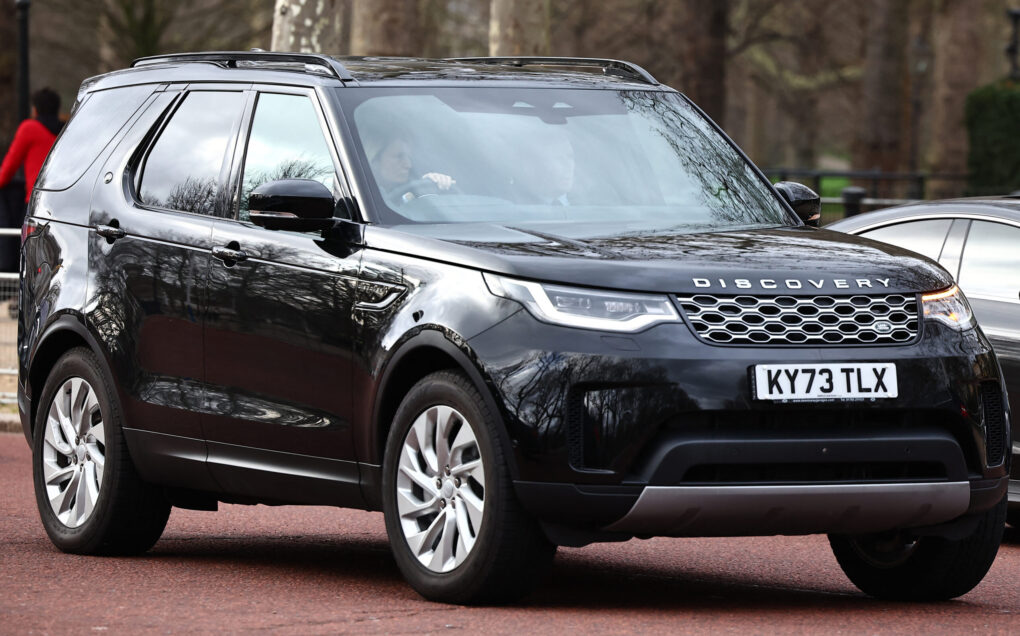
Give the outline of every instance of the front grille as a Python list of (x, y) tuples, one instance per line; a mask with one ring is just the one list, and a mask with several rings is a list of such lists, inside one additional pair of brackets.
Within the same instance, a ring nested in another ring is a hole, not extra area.
[(690, 294), (677, 297), (686, 316), (698, 337), (706, 342), (720, 344), (814, 345), (823, 344), (900, 344), (912, 341), (918, 336), (918, 312), (916, 296), (903, 294), (838, 296), (826, 295), (800, 297), (787, 295), (770, 296)]
[(1004, 458), (1006, 442), (1005, 435), (1005, 420), (1002, 393), (997, 382), (985, 382), (981, 384), (986, 441), (987, 466), (996, 466), (1001, 464)]

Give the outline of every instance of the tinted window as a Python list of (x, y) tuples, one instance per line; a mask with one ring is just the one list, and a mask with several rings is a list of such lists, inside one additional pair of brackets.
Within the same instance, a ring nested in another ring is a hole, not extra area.
[(934, 260), (938, 260), (947, 232), (952, 222), (951, 218), (900, 223), (861, 233), (861, 235), (871, 239), (892, 244), (921, 254)]
[(221, 173), (228, 144), (243, 103), (243, 92), (191, 92), (175, 112), (151, 149), (142, 167), (137, 188), (139, 199), (145, 204), (201, 214), (214, 214)]
[(70, 187), (81, 177), (153, 90), (152, 86), (133, 86), (94, 92), (78, 107), (55, 144), (40, 175), (36, 187), (45, 190), (60, 190)]
[(1005, 224), (981, 221), (973, 221), (971, 226), (962, 257), (959, 281), (961, 287), (966, 294), (1001, 298), (1016, 301), (1020, 295), (1020, 228)]
[(247, 201), (251, 190), (261, 184), (274, 180), (290, 178), (314, 179), (332, 189), (334, 184), (334, 166), (313, 104), (307, 97), (301, 96), (264, 93), (259, 96), (246, 152), (240, 204), (240, 218), (248, 219)]

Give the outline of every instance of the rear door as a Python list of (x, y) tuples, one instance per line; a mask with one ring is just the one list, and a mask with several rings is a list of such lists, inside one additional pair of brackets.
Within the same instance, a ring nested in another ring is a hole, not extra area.
[(146, 478), (201, 488), (209, 487), (200, 413), (205, 407), (202, 319), (205, 311), (205, 286), (210, 263), (213, 219), (227, 213), (226, 182), (246, 97), (245, 86), (205, 87), (195, 91), (183, 86), (162, 91), (108, 162), (93, 195), (87, 313), (95, 331), (103, 339), (117, 381), (135, 462)]
[(360, 254), (312, 233), (267, 230), (250, 223), (246, 200), (253, 187), (281, 178), (314, 178), (330, 187), (339, 201), (347, 191), (315, 91), (277, 86), (256, 88), (235, 159), (233, 217), (213, 223), (212, 246), (240, 253), (241, 259), (215, 259), (210, 270), (205, 345), (205, 370), (211, 408), (204, 419), (211, 470), (225, 490), (236, 494), (320, 503), (348, 503), (360, 501), (357, 466), (352, 446), (350, 377), (351, 353), (351, 310)]

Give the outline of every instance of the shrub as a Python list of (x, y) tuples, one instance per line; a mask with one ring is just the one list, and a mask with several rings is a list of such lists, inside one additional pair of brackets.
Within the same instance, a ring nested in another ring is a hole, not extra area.
[(974, 195), (989, 194), (1003, 194), (1020, 189), (1020, 113), (1020, 81), (1007, 79), (978, 88), (968, 95), (966, 103), (966, 123), (969, 135), (968, 169), (969, 173), (969, 193)]

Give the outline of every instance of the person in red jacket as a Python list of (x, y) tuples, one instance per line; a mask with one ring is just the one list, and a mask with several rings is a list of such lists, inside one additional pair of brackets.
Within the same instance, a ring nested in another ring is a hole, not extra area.
[(25, 121), (18, 127), (13, 141), (0, 167), (0, 188), (7, 185), (23, 164), (25, 169), (25, 200), (28, 201), (40, 170), (62, 126), (59, 116), (60, 99), (58, 94), (48, 88), (44, 88), (33, 94), (33, 118)]

